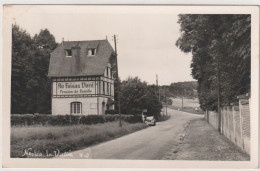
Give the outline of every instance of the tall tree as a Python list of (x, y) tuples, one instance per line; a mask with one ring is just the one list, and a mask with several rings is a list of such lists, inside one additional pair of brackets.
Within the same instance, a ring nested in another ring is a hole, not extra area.
[(42, 113), (49, 113), (51, 109), (50, 107), (51, 93), (50, 81), (47, 77), (49, 61), (50, 57), (50, 53), (57, 45), (54, 38), (47, 29), (40, 31), (39, 35), (35, 35), (33, 39), (27, 32), (23, 30), (17, 25), (12, 25), (12, 57), (11, 100), (11, 113), (33, 113), (37, 112)]
[(41, 30), (39, 34), (34, 36), (33, 40), (36, 47), (36, 49), (35, 60), (33, 61), (34, 69), (34, 77), (37, 82), (37, 84), (34, 88), (36, 104), (37, 104), (36, 107), (35, 111), (42, 113), (50, 113), (51, 111), (51, 81), (47, 76), (50, 57), (50, 53), (56, 48), (57, 44), (54, 37), (49, 31), (48, 29), (43, 29), (45, 30)]
[(220, 98), (224, 104), (228, 104), (236, 101), (236, 97), (241, 94), (248, 93), (250, 90), (250, 58), (251, 48), (250, 44), (251, 26), (251, 15), (195, 15), (190, 14), (186, 15), (179, 15), (179, 20), (181, 35), (175, 44), (185, 53), (192, 52), (192, 61), (191, 65), (193, 78), (198, 80), (199, 85), (198, 89), (200, 104), (203, 110), (209, 109), (212, 110), (217, 110), (217, 94), (220, 86)]
[(29, 83), (28, 85), (28, 80), (31, 76), (31, 74), (33, 71), (33, 67), (31, 61), (32, 61), (32, 57), (35, 54), (34, 49), (33, 42), (29, 34), (25, 31), (21, 29), (20, 29), (18, 25), (13, 25), (12, 28), (12, 62), (11, 85), (11, 113), (28, 113), (32, 112), (32, 104), (33, 100), (30, 95), (30, 93), (27, 88), (31, 85)]

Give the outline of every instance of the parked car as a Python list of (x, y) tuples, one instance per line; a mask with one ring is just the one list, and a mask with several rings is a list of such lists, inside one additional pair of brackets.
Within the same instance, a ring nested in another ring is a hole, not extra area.
[(155, 126), (156, 125), (156, 121), (154, 117), (155, 116), (148, 116), (150, 117), (146, 117), (144, 121), (145, 124), (149, 126), (152, 126), (150, 125)]

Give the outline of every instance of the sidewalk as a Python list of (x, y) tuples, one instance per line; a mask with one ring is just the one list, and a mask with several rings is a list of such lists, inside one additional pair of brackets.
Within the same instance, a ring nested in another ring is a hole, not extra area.
[(210, 160), (219, 161), (217, 160), (224, 161), (241, 161), (250, 160), (249, 155), (243, 152), (225, 137), (219, 134), (217, 130), (215, 130), (212, 126), (207, 123), (205, 119), (199, 118), (200, 119), (195, 119), (191, 121), (189, 125), (185, 136), (180, 143), (177, 150), (170, 154), (168, 154), (167, 159), (172, 160)]

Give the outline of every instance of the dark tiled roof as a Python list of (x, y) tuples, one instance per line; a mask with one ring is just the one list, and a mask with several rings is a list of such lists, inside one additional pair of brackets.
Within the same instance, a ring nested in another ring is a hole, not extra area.
[[(77, 76), (98, 75), (102, 75), (106, 68), (108, 62), (111, 55), (114, 51), (110, 44), (107, 40), (96, 40), (92, 41), (65, 41), (61, 44), (52, 52), (50, 60), (48, 77), (58, 77)], [(87, 50), (91, 48), (96, 48), (96, 56), (88, 56)], [(74, 48), (72, 57), (66, 57), (66, 49), (72, 49)], [(79, 55), (73, 56), (79, 48)]]

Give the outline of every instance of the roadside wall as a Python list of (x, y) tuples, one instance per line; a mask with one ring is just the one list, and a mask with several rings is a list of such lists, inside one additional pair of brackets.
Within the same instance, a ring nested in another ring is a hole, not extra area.
[[(248, 154), (250, 154), (250, 117), (249, 100), (243, 99), (244, 100), (239, 99), (239, 105), (237, 106), (227, 106), (222, 108), (221, 111), (222, 116), (221, 121), (221, 133)], [(216, 112), (211, 111), (207, 111), (205, 115), (205, 119), (216, 129), (218, 129), (218, 120), (219, 114)]]

